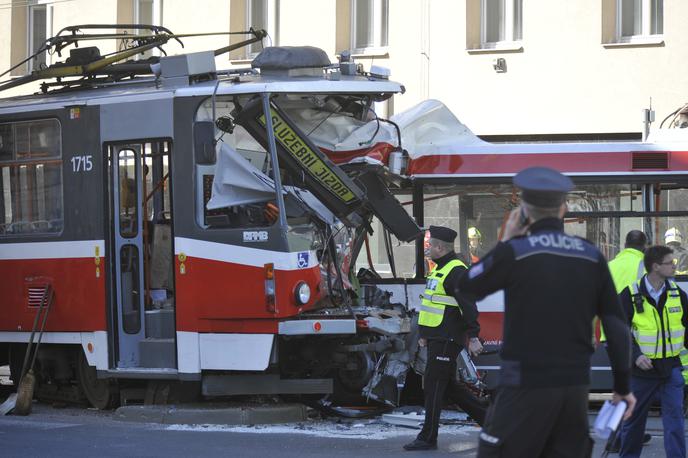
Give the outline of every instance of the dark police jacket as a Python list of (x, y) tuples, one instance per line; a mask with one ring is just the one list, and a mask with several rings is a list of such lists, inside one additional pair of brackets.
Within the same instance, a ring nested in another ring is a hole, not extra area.
[[(461, 308), (452, 306), (445, 307), (442, 323), (437, 327), (419, 326), (419, 332), (421, 337), (429, 339), (446, 340), (453, 340), (463, 347), (467, 336), (468, 338), (479, 336), (480, 327), (478, 323), (478, 312), (476, 304), (472, 297), (464, 294), (458, 294), (457, 289), (458, 279), (468, 270), (463, 267), (454, 267), (443, 282), (445, 291), (454, 296)], [(434, 261), (437, 265), (437, 269), (441, 268), (453, 259), (459, 259), (453, 251)]]
[(532, 387), (551, 387), (589, 384), (590, 358), (593, 351), (593, 320), (596, 315), (600, 317), (609, 338), (609, 350), (614, 376), (614, 391), (622, 395), (629, 393), (630, 353), (630, 334), (605, 259), (593, 244), (581, 238), (566, 235), (563, 231), (563, 221), (549, 217), (531, 224), (529, 234), (500, 243), (459, 280), (459, 290), (482, 297), (502, 289), (505, 295), (503, 345), (501, 350), (502, 366), (500, 381), (502, 386)]

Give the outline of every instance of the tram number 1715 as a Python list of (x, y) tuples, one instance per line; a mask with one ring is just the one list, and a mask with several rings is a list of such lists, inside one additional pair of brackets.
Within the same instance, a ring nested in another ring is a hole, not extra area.
[(83, 156), (75, 156), (71, 158), (73, 172), (87, 172), (93, 170), (92, 155), (85, 155)]

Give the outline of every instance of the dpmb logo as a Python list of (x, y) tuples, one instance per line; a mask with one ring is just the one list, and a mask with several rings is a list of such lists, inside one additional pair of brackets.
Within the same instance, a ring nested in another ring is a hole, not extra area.
[(297, 256), (297, 266), (300, 268), (304, 268), (308, 267), (309, 261), (309, 253), (307, 252), (299, 252)]
[(268, 231), (243, 231), (243, 242), (264, 242), (268, 241)]

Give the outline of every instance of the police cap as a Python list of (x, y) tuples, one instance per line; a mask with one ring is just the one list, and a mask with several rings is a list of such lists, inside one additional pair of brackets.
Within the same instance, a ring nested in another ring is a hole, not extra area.
[(453, 243), (457, 235), (457, 232), (450, 228), (439, 226), (431, 226), (429, 227), (430, 237), (436, 239), (449, 243)]
[(569, 177), (563, 175), (556, 170), (544, 167), (532, 167), (523, 170), (516, 175), (513, 180), (514, 185), (522, 190), (522, 199), (526, 202), (537, 207), (550, 208), (559, 207), (566, 199), (566, 194), (574, 188), (573, 183)]

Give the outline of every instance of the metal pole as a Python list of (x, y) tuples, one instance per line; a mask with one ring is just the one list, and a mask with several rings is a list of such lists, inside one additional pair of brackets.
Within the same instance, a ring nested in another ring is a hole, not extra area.
[(270, 106), (270, 93), (266, 93), (262, 94), (263, 108), (266, 120), (266, 127), (268, 138), (268, 143), (272, 166), (273, 178), (275, 186), (276, 196), (279, 213), (279, 221), (280, 227), (286, 230), (287, 225), (285, 204), (284, 203), (283, 190), (281, 182), (281, 178), (279, 172), (279, 165), (276, 147), (276, 143), (273, 129), (273, 125)]
[[(412, 207), (413, 215), (418, 226), (424, 227), (424, 198), (423, 185), (417, 182), (413, 184), (412, 197)], [(415, 279), (424, 279), (426, 274), (425, 269), (424, 237), (419, 237), (415, 242), (415, 252), (416, 266)]]

